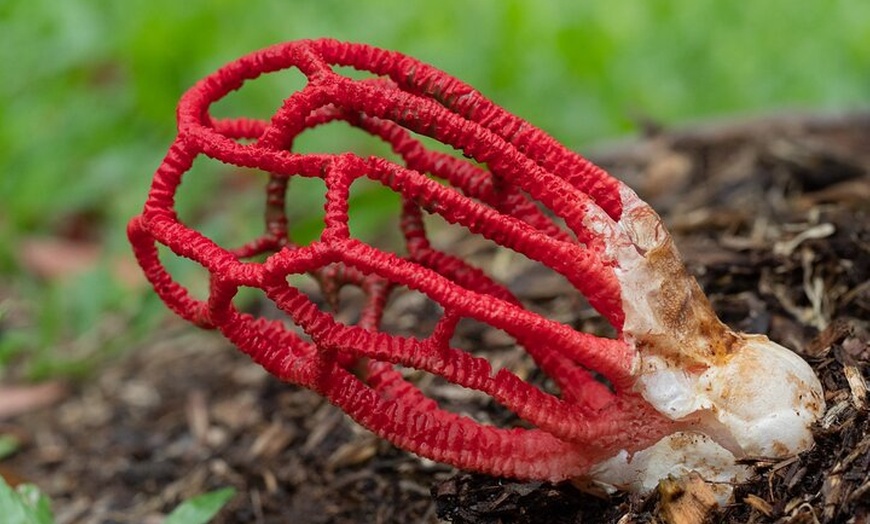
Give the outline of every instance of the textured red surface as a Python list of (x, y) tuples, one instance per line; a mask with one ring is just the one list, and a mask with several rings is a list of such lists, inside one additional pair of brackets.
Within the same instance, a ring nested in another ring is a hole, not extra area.
[[(535, 127), (500, 108), (467, 85), (434, 68), (399, 53), (326, 39), (279, 44), (239, 59), (199, 82), (183, 96), (178, 108), (178, 135), (157, 172), (142, 214), (131, 220), (128, 231), (137, 259), (158, 294), (175, 313), (200, 326), (217, 329), (276, 377), (318, 391), (373, 432), (412, 452), (467, 469), (508, 476), (556, 480), (583, 475), (590, 466), (620, 449), (639, 450), (668, 432), (668, 423), (632, 390), (634, 350), (621, 340), (595, 337), (529, 311), (506, 288), (478, 268), (429, 244), (422, 215), (430, 212), (562, 273), (620, 333), (624, 318), (619, 287), (603, 241), (583, 223), (590, 214), (613, 222), (621, 218), (620, 182)], [(221, 246), (180, 221), (174, 208), (177, 187), (198, 155), (268, 173), (265, 234), (236, 249)], [(402, 255), (378, 249), (350, 235), (348, 223), (349, 186), (362, 177), (378, 182), (403, 196), (401, 226), (406, 245)], [(487, 361), (449, 345), (459, 319), (471, 318), (504, 331), (522, 345), (562, 392), (557, 398), (504, 369), (495, 373)], [(527, 421), (532, 428), (494, 428), (442, 409), (395, 369), (396, 364), (429, 372), (459, 385), (486, 393)], [(305, 88), (290, 95), (270, 121), (211, 118), (208, 107), (252, 78), (295, 66), (309, 79)], [(404, 161), (404, 167), (378, 157), (363, 158), (352, 154), (299, 154), (292, 151), (293, 140), (306, 129), (339, 119), (385, 140)], [(288, 237), (285, 201), (289, 178), (318, 176), (327, 184), (325, 226), (320, 239), (302, 247)], [(401, 337), (379, 331), (380, 316), (395, 285), (422, 292), (444, 309), (433, 335), (426, 338)], [(312, 274), (332, 298), (343, 285), (358, 285), (368, 297), (357, 325), (343, 325), (288, 282), (288, 275)], [(158, 255), (158, 243), (202, 265), (211, 275), (209, 297), (198, 301), (167, 272)], [(240, 286), (260, 288), (308, 338), (282, 322), (258, 318), (237, 310), (232, 301)], [(408, 131), (431, 137), (462, 152), (470, 161), (427, 149)], [(334, 72), (335, 65), (374, 73), (375, 79), (354, 80)], [(595, 373), (606, 378), (611, 387), (596, 379)]]

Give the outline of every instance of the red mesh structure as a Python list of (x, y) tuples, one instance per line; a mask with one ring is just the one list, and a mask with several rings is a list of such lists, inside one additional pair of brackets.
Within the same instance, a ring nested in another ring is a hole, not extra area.
[[(643, 449), (673, 429), (673, 425), (633, 390), (636, 349), (623, 339), (623, 299), (606, 233), (623, 216), (622, 184), (532, 125), (500, 108), (467, 85), (430, 66), (396, 52), (330, 40), (283, 43), (243, 57), (201, 81), (184, 95), (178, 106), (178, 135), (156, 173), (143, 212), (129, 223), (128, 234), (138, 260), (157, 293), (174, 312), (200, 327), (217, 329), (275, 377), (317, 391), (373, 432), (405, 449), (465, 469), (512, 477), (557, 480), (581, 476), (593, 465), (619, 451)], [(431, 245), (423, 223), (427, 212), (534, 260), (562, 274), (619, 333), (615, 339), (599, 338), (529, 311), (509, 290), (484, 271)], [(241, 247), (223, 247), (179, 220), (174, 205), (180, 182), (200, 154), (230, 165), (268, 172), (265, 232)], [(364, 177), (402, 195), (403, 254), (376, 248), (350, 235), (348, 221), (350, 185)], [(551, 395), (504, 369), (495, 372), (486, 360), (450, 345), (458, 321), (464, 317), (486, 323), (512, 336), (555, 383), (561, 394)], [(396, 365), (418, 369), (488, 395), (526, 421), (529, 428), (496, 428), (444, 410), (401, 374)], [(271, 120), (212, 118), (209, 106), (260, 75), (296, 67), (308, 78), (305, 87), (286, 98)], [(405, 164), (351, 154), (301, 154), (293, 152), (294, 139), (306, 130), (338, 119), (385, 140)], [(314, 176), (326, 182), (325, 227), (319, 238), (304, 247), (289, 239), (285, 200), (290, 178)], [(444, 310), (432, 335), (422, 338), (393, 335), (380, 330), (381, 315), (393, 289), (400, 285), (424, 294)], [(339, 322), (287, 279), (298, 274), (314, 275), (330, 298), (344, 285), (358, 285), (367, 297), (358, 322), (350, 326)], [(158, 256), (158, 244), (201, 265), (211, 274), (208, 299), (197, 300), (169, 274)], [(260, 318), (239, 311), (232, 301), (241, 286), (258, 288), (286, 314), (290, 323)], [(428, 136), (461, 152), (465, 159), (427, 149), (413, 134)], [(373, 73), (374, 79), (354, 80), (334, 71), (336, 65)]]

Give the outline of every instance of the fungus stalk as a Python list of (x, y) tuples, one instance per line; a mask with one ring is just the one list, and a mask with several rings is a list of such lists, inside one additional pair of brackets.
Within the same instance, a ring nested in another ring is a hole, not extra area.
[[(198, 83), (182, 97), (178, 109), (178, 135), (156, 173), (143, 212), (129, 223), (128, 232), (136, 257), (157, 293), (175, 313), (202, 327), (216, 329), (277, 378), (317, 391), (373, 432), (404, 449), (464, 469), (523, 479), (589, 481), (607, 489), (651, 490), (662, 477), (694, 471), (720, 486), (723, 499), (729, 484), (748, 475), (737, 460), (752, 456), (787, 457), (812, 446), (811, 425), (825, 410), (821, 387), (809, 366), (795, 354), (761, 336), (736, 333), (719, 321), (695, 280), (687, 272), (659, 216), (627, 186), (528, 123), (498, 107), (469, 86), (428, 65), (398, 53), (329, 39), (280, 44), (238, 59)], [(615, 339), (597, 337), (529, 311), (505, 285), (466, 261), (433, 247), (427, 235), (423, 216), (430, 213), (559, 272), (617, 331)], [(181, 181), (199, 155), (268, 174), (264, 234), (239, 247), (222, 246), (182, 221), (173, 207)], [(351, 235), (348, 222), (350, 185), (364, 177), (402, 195), (400, 224), (405, 246), (395, 253), (374, 247)], [(504, 368), (495, 372), (485, 359), (450, 345), (458, 322), (464, 317), (483, 322), (512, 336), (559, 389), (559, 395), (548, 393)], [(495, 428), (443, 409), (397, 370), (397, 366), (421, 370), (488, 395), (526, 421), (528, 428)], [(209, 106), (256, 77), (295, 66), (308, 80), (304, 88), (289, 95), (270, 121), (245, 118), (217, 119)], [(387, 142), (404, 164), (351, 154), (302, 154), (292, 151), (295, 138), (307, 129), (341, 120)], [(293, 177), (320, 177), (327, 187), (323, 233), (309, 245), (296, 245), (289, 236), (284, 200)], [(441, 316), (433, 333), (426, 337), (400, 336), (381, 330), (381, 317), (397, 287), (415, 289), (441, 306)], [(300, 273), (314, 276), (332, 302), (343, 285), (357, 285), (367, 297), (355, 324), (342, 324), (287, 279)], [(158, 254), (158, 244), (203, 266), (211, 274), (209, 297), (198, 301), (168, 273)], [(259, 288), (287, 317), (286, 321), (258, 318), (239, 310), (232, 300), (241, 286)], [(427, 149), (414, 135), (430, 136), (462, 154), (456, 156)], [(373, 78), (358, 81), (338, 74), (335, 65), (371, 73)]]

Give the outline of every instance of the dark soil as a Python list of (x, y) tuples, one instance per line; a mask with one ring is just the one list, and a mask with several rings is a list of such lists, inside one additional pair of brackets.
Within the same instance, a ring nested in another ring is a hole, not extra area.
[[(377, 439), (313, 393), (272, 379), (216, 335), (203, 332), (171, 319), (149, 342), (80, 386), (61, 404), (2, 423), (0, 432), (17, 435), (25, 444), (0, 466), (6, 479), (33, 481), (51, 496), (59, 523), (156, 522), (181, 501), (208, 490), (230, 485), (239, 491), (216, 522), (297, 523), (418, 522), (489, 523), (681, 522), (672, 510), (697, 494), (697, 485), (683, 484), (645, 496), (618, 494), (606, 500), (585, 494), (569, 484), (524, 483), (464, 473), (405, 453)], [(810, 360), (825, 385), (828, 412), (816, 429), (816, 447), (802, 455), (777, 462), (753, 460), (758, 475), (735, 490), (735, 503), (708, 516), (710, 522), (870, 523), (870, 427), (866, 389), (870, 367), (870, 114), (836, 117), (798, 116), (712, 125), (673, 132), (651, 129), (648, 137), (599, 152), (591, 158), (628, 182), (662, 214), (691, 271), (697, 276), (723, 320), (742, 330), (767, 334)], [(603, 329), (582, 301), (533, 266), (517, 261), (501, 265), (500, 276), (533, 308), (592, 332)], [(520, 367), (527, 365), (504, 338), (472, 324), (462, 326), (457, 344), (479, 350)], [(426, 331), (432, 324), (432, 306), (420, 296), (395, 297), (385, 324)], [(480, 420), (501, 422), (508, 416), (497, 405), (432, 381), (429, 391)], [(453, 251), (475, 259), (490, 256), (488, 244), (445, 232)]]

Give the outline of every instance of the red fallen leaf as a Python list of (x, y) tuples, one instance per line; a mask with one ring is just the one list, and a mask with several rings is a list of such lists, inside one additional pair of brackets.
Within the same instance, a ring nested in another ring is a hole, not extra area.
[(63, 398), (69, 393), (67, 387), (64, 383), (57, 381), (52, 381), (39, 384), (20, 386), (0, 386), (0, 420), (9, 418), (54, 404)]
[(74, 241), (56, 237), (32, 237), (22, 241), (18, 251), (20, 263), (29, 271), (39, 277), (50, 280), (64, 280), (93, 268), (99, 261), (101, 248), (97, 243)]
[(6, 483), (8, 485), (14, 488), (21, 484), (28, 482), (24, 477), (14, 470), (1, 464), (0, 465), (0, 476)]
[(134, 290), (146, 288), (148, 283), (142, 274), (134, 259), (128, 256), (122, 257), (113, 257), (110, 266), (111, 275), (128, 290)]
[[(56, 281), (68, 280), (98, 266), (103, 255), (103, 247), (96, 242), (78, 241), (57, 237), (32, 237), (21, 241), (18, 253), (19, 263), (29, 272), (42, 279)], [(110, 270), (115, 279), (128, 289), (138, 289), (145, 286), (146, 282), (134, 261), (130, 257), (113, 257), (110, 263)]]

